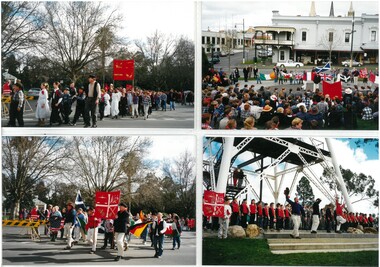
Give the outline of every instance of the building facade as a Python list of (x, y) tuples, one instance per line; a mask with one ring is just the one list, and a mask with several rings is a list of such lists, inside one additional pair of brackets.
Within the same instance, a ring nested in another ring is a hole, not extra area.
[[(281, 46), (277, 45), (274, 46), (272, 61), (277, 62), (284, 60), (291, 59), (307, 63), (317, 64), (318, 61), (330, 61), (334, 64), (340, 64), (345, 60), (350, 60), (352, 50), (353, 59), (363, 64), (368, 63), (378, 63), (378, 50), (379, 44), (378, 40), (379, 26), (379, 18), (378, 14), (375, 15), (363, 14), (356, 16), (351, 4), (346, 16), (334, 16), (333, 3), (331, 3), (330, 15), (326, 16), (316, 15), (313, 1), (309, 16), (288, 16), (280, 15), (279, 11), (273, 11), (272, 24), (272, 28), (277, 27), (281, 29), (288, 27), (294, 28), (294, 32), (288, 30), (282, 31), (278, 30), (279, 39), (291, 41), (291, 44)], [(255, 27), (256, 33), (260, 27)]]

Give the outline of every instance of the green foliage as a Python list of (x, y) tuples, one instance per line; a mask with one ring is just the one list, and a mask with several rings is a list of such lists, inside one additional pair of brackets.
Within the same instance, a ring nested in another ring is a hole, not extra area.
[(203, 238), (203, 257), (202, 261), (203, 265), (256, 265), (265, 266), (269, 265), (274, 266), (357, 266), (378, 266), (378, 251), (344, 252), (308, 253), (299, 253), (279, 255), (271, 253), (266, 240), (260, 239), (234, 239), (230, 238), (221, 240), (214, 238)]
[(304, 176), (300, 179), (296, 189), (298, 194), (298, 197), (300, 201), (304, 205), (311, 205), (313, 202), (315, 198), (313, 191), (313, 190), (308, 179)]
[[(353, 203), (361, 201), (370, 201), (376, 207), (378, 207), (378, 196), (379, 192), (375, 186), (375, 180), (372, 176), (361, 173), (358, 174), (353, 172), (349, 169), (343, 169), (340, 165), (340, 170), (342, 174), (344, 182), (346, 186), (348, 193), (350, 197), (355, 197), (356, 200)], [(328, 171), (324, 170), (322, 176), (320, 179), (329, 186), (330, 189), (334, 190), (336, 189), (340, 191), (340, 187), (336, 184), (335, 179)]]

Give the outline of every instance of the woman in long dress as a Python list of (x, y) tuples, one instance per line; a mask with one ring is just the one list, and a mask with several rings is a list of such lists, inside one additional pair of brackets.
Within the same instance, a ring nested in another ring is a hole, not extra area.
[(112, 94), (111, 113), (112, 119), (117, 119), (119, 114), (119, 103), (121, 98), (121, 94), (119, 90), (115, 88)]
[(110, 100), (111, 98), (108, 92), (105, 92), (104, 97), (103, 95), (104, 99), (105, 107), (104, 112), (104, 116), (107, 117), (111, 114), (111, 107)]
[(39, 97), (37, 102), (36, 117), (38, 120), (38, 124), (37, 126), (43, 127), (45, 124), (45, 119), (49, 118), (50, 116), (50, 109), (48, 99), (48, 92), (49, 86), (47, 82), (41, 84), (41, 90), (39, 94)]

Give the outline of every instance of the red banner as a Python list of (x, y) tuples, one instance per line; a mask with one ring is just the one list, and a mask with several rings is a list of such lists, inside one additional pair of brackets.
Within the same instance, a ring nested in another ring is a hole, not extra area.
[(118, 211), (118, 207), (120, 199), (120, 191), (117, 191), (113, 192), (96, 192), (95, 201), (95, 216), (99, 218), (106, 219), (114, 219), (116, 216)]
[(205, 190), (204, 195), (203, 212), (205, 216), (222, 217), (224, 217), (224, 193), (217, 193), (213, 191), (209, 191)]
[(113, 62), (113, 79), (116, 80), (134, 80), (134, 60), (120, 60), (114, 59)]
[(337, 97), (340, 99), (342, 99), (342, 86), (341, 81), (335, 82), (336, 83), (331, 83), (324, 81), (323, 82), (323, 94), (326, 95), (328, 94), (330, 97), (330, 99), (335, 99), (333, 98)]

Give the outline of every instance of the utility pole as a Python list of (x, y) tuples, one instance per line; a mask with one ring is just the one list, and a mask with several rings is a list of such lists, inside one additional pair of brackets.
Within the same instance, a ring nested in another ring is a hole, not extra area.
[(351, 38), (351, 53), (350, 57), (351, 55), (350, 62), (350, 68), (354, 67), (353, 66), (353, 50), (354, 34), (354, 25), (355, 13), (353, 13), (352, 19), (352, 23)]

